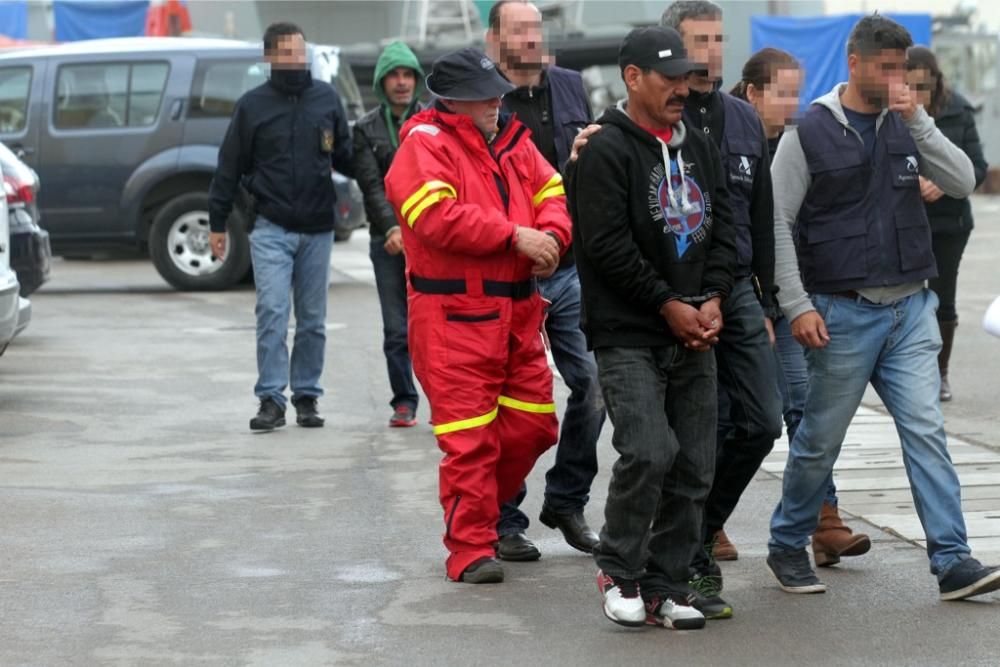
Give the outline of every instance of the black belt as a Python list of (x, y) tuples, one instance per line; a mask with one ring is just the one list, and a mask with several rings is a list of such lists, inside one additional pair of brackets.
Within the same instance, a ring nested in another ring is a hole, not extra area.
[[(536, 292), (536, 282), (533, 278), (525, 281), (513, 282), (482, 280), (483, 295), (509, 298), (517, 300), (529, 298)], [(440, 295), (454, 295), (467, 293), (466, 281), (461, 279), (432, 279), (424, 278), (411, 274), (410, 282), (414, 290), (421, 293)]]

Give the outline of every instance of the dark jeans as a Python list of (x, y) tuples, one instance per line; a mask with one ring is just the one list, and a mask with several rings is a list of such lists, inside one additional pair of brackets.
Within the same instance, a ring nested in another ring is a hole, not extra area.
[(373, 265), (383, 324), (383, 345), (393, 397), (390, 403), (392, 407), (406, 406), (416, 410), (418, 403), (418, 395), (413, 375), (408, 346), (407, 311), (407, 291), (405, 273), (405, 259), (403, 254), (392, 256), (384, 250), (384, 237), (372, 237), (369, 254)]
[[(576, 267), (571, 265), (558, 271), (551, 277), (538, 283), (541, 295), (550, 302), (545, 325), (555, 365), (570, 391), (564, 416), (554, 465), (546, 474), (545, 505), (557, 513), (573, 513), (582, 511), (589, 499), (591, 485), (598, 471), (597, 444), (606, 415), (597, 377), (597, 367), (593, 355), (587, 350), (586, 339), (580, 328), (580, 288)], [(526, 486), (515, 499), (501, 506), (501, 516), (498, 526), (498, 535), (525, 532), (530, 520), (518, 507), (526, 496)]]
[[(782, 402), (779, 388), (776, 362), (764, 322), (764, 314), (749, 279), (739, 279), (722, 307), (723, 327), (716, 350), (718, 369), (718, 392), (728, 404), (728, 413), (720, 416), (720, 422), (727, 418), (730, 426), (717, 429), (717, 454), (714, 480), (705, 507), (704, 540), (723, 527), (782, 430)], [(699, 562), (705, 553), (699, 549)]]
[(653, 348), (601, 348), (596, 351), (600, 383), (611, 422), (614, 426), (612, 442), (619, 455), (612, 472), (605, 510), (605, 523), (593, 555), (598, 566), (609, 575), (640, 580), (643, 595), (686, 590), (691, 560), (700, 549), (704, 504), (710, 488), (714, 469), (717, 403), (715, 355), (711, 352), (693, 352), (677, 344)]
[(972, 230), (961, 233), (953, 234), (933, 234), (932, 239), (933, 252), (937, 262), (938, 277), (929, 281), (928, 285), (930, 289), (936, 293), (940, 301), (937, 318), (941, 322), (954, 322), (958, 320), (956, 305), (957, 280), (960, 261)]

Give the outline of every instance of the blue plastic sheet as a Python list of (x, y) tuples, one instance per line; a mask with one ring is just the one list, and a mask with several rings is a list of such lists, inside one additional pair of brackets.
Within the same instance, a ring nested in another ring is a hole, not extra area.
[(56, 41), (74, 41), (103, 38), (141, 36), (145, 35), (145, 23), (149, 4), (149, 0), (55, 0), (53, 5)]
[[(806, 107), (811, 101), (829, 92), (837, 83), (846, 81), (848, 77), (846, 46), (848, 37), (853, 27), (864, 15), (860, 14), (814, 17), (756, 16), (751, 19), (751, 47), (754, 52), (766, 47), (774, 47), (791, 53), (803, 65), (804, 79), (800, 95), (802, 109)], [(930, 45), (932, 31), (930, 14), (885, 14), (909, 30), (915, 44)]]
[(0, 34), (15, 39), (27, 39), (27, 4), (26, 0), (4, 0), (0, 2)]

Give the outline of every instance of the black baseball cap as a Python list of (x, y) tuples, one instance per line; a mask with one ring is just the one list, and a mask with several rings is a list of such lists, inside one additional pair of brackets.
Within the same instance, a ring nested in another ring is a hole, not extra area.
[(673, 28), (656, 26), (635, 28), (626, 36), (620, 47), (618, 59), (619, 66), (622, 71), (629, 65), (634, 65), (644, 69), (648, 68), (670, 77), (684, 75), (703, 68), (687, 59), (687, 55), (681, 35)]
[(516, 88), (500, 74), (492, 60), (482, 51), (472, 48), (465, 48), (442, 56), (433, 63), (432, 71), (426, 80), (426, 87), (434, 95), (443, 99), (466, 101), (477, 101), (501, 97)]

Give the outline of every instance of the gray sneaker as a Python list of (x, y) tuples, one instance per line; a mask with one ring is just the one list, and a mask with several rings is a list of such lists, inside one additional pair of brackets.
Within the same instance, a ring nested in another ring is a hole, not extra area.
[(767, 558), (767, 565), (777, 580), (781, 589), (787, 593), (802, 594), (825, 593), (827, 588), (816, 576), (810, 564), (809, 558), (805, 548), (794, 551), (778, 551), (770, 552)]
[(974, 558), (967, 558), (951, 568), (940, 578), (939, 583), (940, 598), (947, 601), (961, 600), (1000, 589), (1000, 567), (986, 567)]

